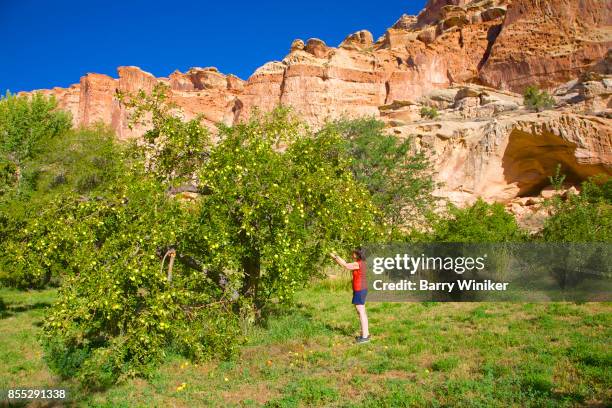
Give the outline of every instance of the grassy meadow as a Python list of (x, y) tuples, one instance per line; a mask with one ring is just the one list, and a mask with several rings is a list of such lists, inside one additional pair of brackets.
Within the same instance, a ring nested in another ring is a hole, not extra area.
[[(231, 361), (212, 361), (199, 365), (191, 364), (181, 357), (169, 355), (166, 362), (145, 378), (128, 379), (107, 390), (95, 392), (79, 389), (75, 381), (58, 379), (47, 368), (37, 336), (46, 309), (57, 297), (54, 289), (25, 292), (8, 289), (0, 290), (5, 307), (0, 313), (0, 389), (15, 387), (67, 387), (71, 396), (68, 406), (111, 407), (262, 407), (554, 407), (573, 406), (606, 407), (612, 403), (612, 305), (608, 303), (571, 304), (467, 303), (415, 303), (411, 304), (369, 303), (368, 308), (373, 342), (355, 346), (353, 339), (359, 329), (356, 315), (351, 303), (348, 277), (319, 281), (299, 293), (295, 308), (271, 316), (262, 324), (251, 330), (238, 358)], [(29, 406), (46, 406), (31, 402)]]

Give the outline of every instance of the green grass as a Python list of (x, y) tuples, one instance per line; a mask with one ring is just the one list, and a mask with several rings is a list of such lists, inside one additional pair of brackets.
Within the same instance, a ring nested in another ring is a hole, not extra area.
[(2, 289), (0, 295), (6, 305), (0, 309), (0, 389), (15, 387), (69, 387), (75, 406), (110, 407), (222, 406), (237, 407), (304, 407), (308, 406), (343, 407), (515, 407), (611, 406), (612, 400), (612, 305), (608, 303), (570, 304), (454, 303), (368, 304), (373, 342), (356, 346), (352, 341), (358, 327), (355, 311), (350, 304), (350, 292), (337, 283), (326, 281), (301, 292), (292, 311), (271, 316), (260, 326), (253, 329), (238, 358), (232, 361), (216, 361), (195, 365), (173, 355), (148, 378), (130, 379), (104, 392), (86, 393), (73, 382), (59, 379), (50, 373), (44, 362), (37, 336), (45, 308), (55, 299), (55, 290), (24, 292)]

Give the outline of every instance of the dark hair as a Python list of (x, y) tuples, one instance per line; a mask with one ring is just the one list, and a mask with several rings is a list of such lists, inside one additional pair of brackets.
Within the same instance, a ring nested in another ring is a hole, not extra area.
[(360, 260), (364, 260), (365, 258), (365, 252), (363, 248), (361, 247), (359, 247), (355, 249), (354, 248), (353, 252), (358, 258)]

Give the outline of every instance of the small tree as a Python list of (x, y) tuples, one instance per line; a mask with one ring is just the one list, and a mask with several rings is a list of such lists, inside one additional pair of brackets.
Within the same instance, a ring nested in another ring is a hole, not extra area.
[(530, 86), (525, 89), (524, 95), (524, 104), (528, 109), (533, 110), (540, 112), (553, 107), (555, 103), (554, 98), (546, 91), (541, 90), (536, 86)]
[[(43, 343), (49, 365), (57, 373), (66, 377), (76, 377), (84, 384), (94, 388), (105, 387), (122, 378), (146, 373), (151, 365), (160, 362), (169, 347), (196, 361), (212, 356), (227, 357), (233, 353), (241, 335), (238, 321), (241, 308), (239, 301), (210, 277), (201, 264), (185, 255), (185, 247), (190, 239), (197, 241), (203, 237), (191, 235), (191, 226), (197, 222), (197, 214), (168, 196), (159, 182), (147, 177), (128, 180), (113, 193), (90, 201), (65, 201), (54, 214), (63, 218), (41, 244), (40, 254), (47, 259), (60, 256), (72, 273), (65, 273), (57, 301), (49, 311), (43, 326)], [(168, 248), (172, 248), (178, 254), (170, 274)]]
[(562, 189), (564, 181), (565, 181), (566, 177), (566, 175), (561, 173), (562, 169), (562, 165), (560, 163), (556, 165), (555, 174), (551, 176), (549, 176), (549, 180), (554, 189), (558, 191)]
[(353, 120), (340, 120), (327, 125), (321, 132), (339, 132), (345, 140), (344, 147), (348, 156), (352, 158), (350, 168), (355, 178), (366, 186), (373, 200), (383, 215), (383, 221), (392, 226), (404, 226), (421, 221), (426, 213), (430, 211), (434, 202), (432, 193), (436, 185), (433, 178), (434, 174), (432, 165), (424, 152), (415, 152), (412, 139), (401, 140), (385, 132), (383, 123), (374, 119), (365, 118)]
[(0, 162), (4, 162), (2, 178), (12, 180), (16, 183), (20, 182), (27, 161), (35, 157), (43, 151), (48, 141), (62, 134), (71, 127), (71, 119), (69, 114), (57, 109), (57, 103), (53, 97), (47, 97), (37, 93), (31, 96), (17, 96), (7, 93), (5, 97), (0, 98)]
[[(307, 284), (324, 261), (326, 253), (336, 246), (351, 247), (368, 241), (377, 235), (374, 207), (366, 190), (354, 180), (339, 135), (331, 132), (313, 135), (285, 109), (280, 108), (265, 116), (256, 116), (246, 124), (220, 128), (220, 141), (204, 156), (181, 155), (176, 141), (189, 140), (198, 145), (199, 125), (194, 122), (188, 127), (161, 108), (152, 112), (153, 127), (150, 134), (161, 134), (161, 127), (167, 135), (162, 139), (152, 138), (152, 144), (159, 140), (167, 150), (167, 156), (151, 156), (165, 164), (165, 157), (174, 157), (181, 172), (176, 177), (163, 171), (175, 172), (164, 164), (153, 168), (136, 165), (104, 195), (84, 201), (72, 200), (44, 217), (62, 221), (61, 228), (46, 228), (40, 243), (45, 259), (58, 253), (66, 255), (60, 259), (71, 272), (64, 279), (59, 298), (44, 323), (44, 344), (50, 366), (61, 375), (75, 376), (88, 385), (102, 388), (122, 377), (146, 373), (149, 366), (161, 360), (166, 349), (171, 348), (195, 360), (232, 354), (241, 339), (240, 327), (253, 321), (256, 312), (272, 301), (289, 302), (296, 289)], [(169, 185), (179, 179), (192, 179), (190, 173), (195, 168), (201, 196), (196, 203), (184, 203), (165, 193)], [(136, 109), (152, 107), (138, 104), (146, 99), (134, 99)], [(176, 259), (171, 268), (166, 260)], [(150, 152), (160, 151), (155, 145)]]

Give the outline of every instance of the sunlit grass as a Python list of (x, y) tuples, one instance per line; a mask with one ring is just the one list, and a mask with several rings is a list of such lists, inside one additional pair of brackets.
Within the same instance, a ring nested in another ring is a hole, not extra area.
[(253, 329), (238, 358), (232, 361), (216, 361), (195, 365), (178, 356), (170, 355), (165, 363), (145, 379), (131, 379), (106, 391), (92, 394), (77, 389), (74, 383), (56, 378), (47, 369), (36, 339), (45, 308), (53, 301), (56, 291), (20, 292), (2, 289), (0, 295), (7, 305), (0, 318), (0, 388), (32, 386), (41, 387), (70, 387), (75, 405), (104, 407), (139, 406), (257, 406), (280, 407), (320, 406), (356, 407), (467, 406), (495, 407), (557, 406), (605, 406), (612, 403), (612, 305), (608, 303), (572, 304), (452, 303), (368, 304), (373, 342), (363, 345), (352, 344), (358, 328), (355, 312), (350, 303), (350, 281), (345, 277), (313, 284), (298, 295), (296, 306), (290, 311), (272, 315), (260, 326)]

